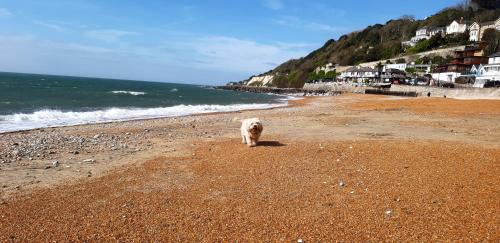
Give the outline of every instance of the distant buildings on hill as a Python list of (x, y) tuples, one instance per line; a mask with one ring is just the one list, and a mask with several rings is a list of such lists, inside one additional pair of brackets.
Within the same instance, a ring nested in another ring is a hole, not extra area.
[(469, 40), (474, 42), (481, 41), (484, 33), (488, 29), (496, 29), (500, 31), (500, 17), (495, 21), (481, 23), (464, 21), (463, 19), (457, 21), (457, 20), (452, 21), (448, 26), (444, 27), (427, 27), (421, 28), (417, 30), (415, 36), (411, 38), (411, 40), (402, 42), (402, 46), (415, 46), (419, 41), (423, 40), (427, 40), (436, 35), (442, 35), (440, 36), (459, 34), (464, 33), (469, 29)]

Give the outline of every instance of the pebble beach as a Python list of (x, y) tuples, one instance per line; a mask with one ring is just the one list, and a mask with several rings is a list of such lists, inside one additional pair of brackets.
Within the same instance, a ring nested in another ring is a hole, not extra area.
[[(500, 209), (500, 100), (461, 100), (438, 98), (405, 98), (385, 96), (344, 94), (331, 97), (311, 97), (301, 100), (289, 101), (289, 106), (270, 109), (50, 128), (0, 134), (0, 241), (202, 241), (295, 241), (499, 241)], [(240, 119), (257, 116), (265, 123), (260, 145), (251, 149), (242, 144), (239, 135)]]

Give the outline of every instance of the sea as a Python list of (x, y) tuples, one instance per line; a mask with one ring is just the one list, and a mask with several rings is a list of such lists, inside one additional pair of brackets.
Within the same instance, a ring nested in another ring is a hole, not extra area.
[(221, 90), (206, 86), (170, 83), (96, 78), (13, 73), (0, 72), (0, 133), (40, 128), (119, 121), (153, 118), (183, 116), (195, 114), (236, 111), (251, 109), (260, 109), (284, 106), (291, 97), (280, 96), (269, 94), (250, 93)]

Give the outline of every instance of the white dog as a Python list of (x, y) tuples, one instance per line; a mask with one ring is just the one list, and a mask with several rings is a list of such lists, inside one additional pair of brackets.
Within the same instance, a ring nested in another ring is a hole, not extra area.
[(258, 118), (249, 118), (251, 119), (246, 119), (242, 121), (241, 132), (242, 139), (242, 143), (246, 144), (250, 147), (255, 146), (257, 145), (259, 138), (263, 130), (263, 126), (261, 122)]

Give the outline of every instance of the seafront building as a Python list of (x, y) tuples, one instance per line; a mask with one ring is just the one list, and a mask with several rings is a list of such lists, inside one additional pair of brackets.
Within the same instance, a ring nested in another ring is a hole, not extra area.
[(479, 42), (472, 45), (466, 46), (464, 50), (455, 51), (453, 57), (453, 61), (450, 63), (437, 66), (433, 71), (432, 76), (434, 80), (441, 82), (447, 82), (454, 83), (457, 78), (463, 76), (469, 75), (471, 70), (473, 66), (478, 66), (482, 64), (486, 64), (489, 58), (484, 56), (484, 50), (488, 44), (484, 42)]
[(340, 78), (341, 80), (346, 81), (357, 82), (374, 81), (379, 79), (379, 72), (375, 69), (367, 67), (364, 67), (356, 66), (347, 69), (343, 72), (341, 73)]
[(475, 67), (472, 68), (471, 73), (474, 72), (476, 76), (476, 81), (475, 79), (474, 87), (480, 87), (480, 88), (492, 86), (500, 85), (500, 51), (488, 57), (488, 64), (483, 65), (479, 65), (477, 68)]

